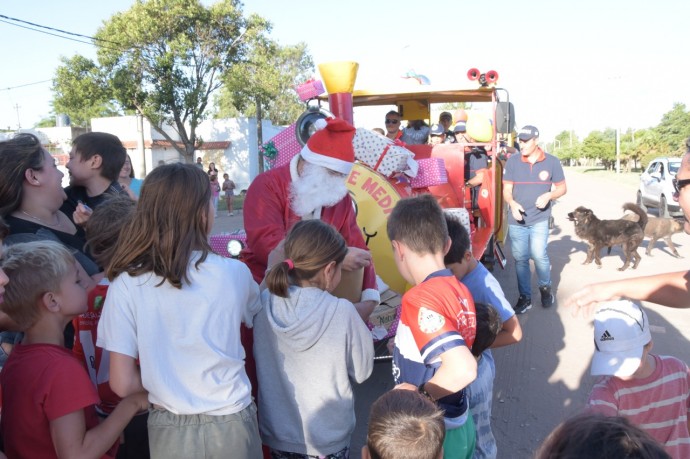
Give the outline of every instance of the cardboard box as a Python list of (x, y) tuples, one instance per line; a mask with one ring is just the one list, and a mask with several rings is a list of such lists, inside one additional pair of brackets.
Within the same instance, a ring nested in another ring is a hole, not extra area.
[(341, 275), (341, 280), (337, 287), (332, 292), (333, 295), (337, 297), (346, 299), (353, 303), (361, 302), (362, 287), (364, 271), (365, 269), (361, 268), (355, 271), (348, 271), (342, 270)]
[(390, 289), (381, 294), (381, 303), (376, 307), (369, 320), (369, 327), (372, 333), (373, 339), (376, 341), (381, 340), (395, 336), (400, 318), (400, 312), (402, 296)]

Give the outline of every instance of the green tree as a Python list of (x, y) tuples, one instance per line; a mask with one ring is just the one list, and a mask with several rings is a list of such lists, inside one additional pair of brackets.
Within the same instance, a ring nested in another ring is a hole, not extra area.
[[(247, 60), (232, 67), (224, 76), (224, 86), (218, 99), (218, 111), (221, 116), (233, 115), (236, 111), (250, 117), (257, 117), (258, 145), (264, 144), (261, 126), (262, 119), (270, 119), (273, 124), (280, 125), (290, 124), (296, 120), (304, 109), (304, 105), (292, 89), (295, 85), (306, 81), (314, 71), (313, 61), (307, 52), (306, 44), (282, 47), (269, 39), (260, 39), (252, 49)], [(259, 171), (263, 172), (263, 157), (259, 155)]]
[(668, 151), (672, 154), (682, 154), (685, 150), (685, 141), (690, 135), (690, 112), (686, 111), (686, 105), (681, 103), (675, 103), (671, 111), (663, 115), (661, 122), (655, 129), (660, 136), (663, 143), (668, 146)]
[(584, 139), (581, 150), (584, 157), (593, 160), (601, 160), (606, 169), (610, 169), (615, 163), (615, 131), (612, 129), (608, 129), (604, 132), (598, 131), (593, 131)]
[(668, 144), (663, 141), (660, 133), (655, 129), (650, 129), (636, 133), (635, 144), (636, 153), (640, 158), (642, 169), (646, 168), (651, 160), (660, 156), (667, 156), (671, 153)]
[(262, 116), (276, 125), (285, 125), (294, 122), (304, 110), (304, 103), (300, 101), (296, 93), (292, 88), (308, 79), (314, 72), (314, 65), (305, 43), (300, 43), (293, 46), (282, 46), (268, 40), (263, 40), (263, 42), (254, 47), (247, 61), (233, 67), (224, 77), (224, 85), (216, 102), (218, 115), (222, 117), (236, 116), (240, 112), (243, 116), (253, 117), (257, 115), (257, 106), (260, 102), (262, 108)]
[(76, 54), (71, 58), (61, 57), (62, 64), (57, 68), (52, 87), (54, 96), (52, 103), (54, 113), (64, 113), (70, 116), (72, 124), (89, 128), (91, 118), (117, 115), (121, 113), (111, 101), (110, 89), (99, 68), (92, 60)]
[(54, 116), (48, 116), (43, 118), (37, 123), (36, 123), (35, 127), (55, 127), (56, 125), (56, 120)]
[[(211, 94), (221, 87), (221, 75), (245, 60), (252, 43), (270, 28), (270, 24), (258, 15), (243, 16), (240, 0), (222, 0), (206, 8), (199, 0), (139, 0), (128, 10), (114, 15), (95, 33), (100, 46), (97, 58), (103, 72), (108, 78), (114, 99), (125, 109), (135, 109), (150, 121), (153, 127), (177, 149), (189, 163), (193, 162), (194, 152), (201, 142), (196, 133), (197, 127), (207, 116)], [(164, 126), (171, 126), (180, 138), (181, 146), (165, 131)]]

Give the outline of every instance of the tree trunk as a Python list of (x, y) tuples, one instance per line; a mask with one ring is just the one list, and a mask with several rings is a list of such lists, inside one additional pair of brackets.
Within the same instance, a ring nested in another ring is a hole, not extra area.
[(262, 123), (262, 105), (260, 101), (257, 101), (256, 108), (257, 134), (258, 150), (257, 148), (258, 156), (258, 167), (259, 173), (264, 173), (264, 157), (261, 150), (263, 144)]

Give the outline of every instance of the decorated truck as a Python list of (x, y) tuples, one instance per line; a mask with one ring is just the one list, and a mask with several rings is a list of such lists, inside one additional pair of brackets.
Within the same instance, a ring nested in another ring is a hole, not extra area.
[[(473, 255), (491, 268), (497, 263), (503, 266), (505, 262), (501, 245), (505, 239), (507, 225), (502, 195), (501, 179), (505, 155), (513, 149), (514, 111), (507, 91), (496, 86), (498, 75), (494, 70), (484, 73), (472, 68), (458, 80), (458, 88), (441, 88), (426, 84), (408, 85), (402, 89), (391, 89), (391, 85), (382, 84), (383, 89), (354, 89), (358, 64), (351, 62), (319, 64), (322, 81), (309, 81), (296, 89), (308, 108), (298, 120), (264, 145), (263, 150), (270, 168), (286, 164), (299, 152), (310, 136), (318, 119), (330, 116), (342, 118), (356, 126), (355, 112), (357, 107), (380, 106), (380, 120), (391, 109), (396, 110), (405, 121), (423, 120), (422, 125), (434, 124), (432, 113), (447, 104), (460, 104), (467, 109), (456, 111), (456, 120), (465, 122), (466, 134), (459, 143), (423, 144), (410, 145), (395, 141), (366, 128), (358, 128), (353, 142), (357, 161), (346, 182), (356, 207), (357, 221), (373, 257), (377, 275), (392, 293), (382, 292), (382, 303), (390, 302), (391, 311), (378, 310), (372, 326), (386, 325), (375, 338), (391, 336), (395, 331), (394, 322), (399, 295), (408, 288), (396, 268), (386, 230), (387, 217), (398, 200), (421, 193), (431, 193), (446, 211), (460, 219), (470, 231)], [(473, 191), (466, 185), (468, 174), (466, 157), (479, 149), (488, 156), (488, 168), (482, 171), (482, 184)], [(237, 256), (246, 242), (242, 232), (214, 236), (211, 241), (216, 251), (227, 256)]]

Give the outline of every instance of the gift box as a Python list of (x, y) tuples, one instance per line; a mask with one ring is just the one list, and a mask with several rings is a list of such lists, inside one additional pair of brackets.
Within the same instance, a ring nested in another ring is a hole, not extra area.
[(363, 128), (357, 128), (353, 141), (353, 145), (356, 159), (366, 164), (378, 172), (385, 176), (390, 177), (398, 173), (403, 173), (411, 177), (417, 176), (417, 163), (414, 159), (414, 154), (405, 148), (402, 142), (392, 140), (371, 130)]
[(301, 150), (302, 146), (297, 139), (296, 130), (296, 124), (294, 123), (273, 137), (270, 141), (278, 152), (274, 158), (267, 158), (272, 168), (278, 167), (289, 163), (293, 157), (297, 155)]
[(299, 85), (295, 88), (301, 101), (306, 101), (313, 98), (317, 97), (325, 92), (324, 86), (320, 80), (311, 80)]
[(466, 228), (468, 235), (472, 236), (472, 230), (470, 216), (469, 211), (465, 208), (445, 208), (444, 211), (445, 213), (455, 220), (458, 221)]
[(400, 314), (402, 298), (397, 292), (389, 289), (381, 294), (381, 302), (375, 309), (370, 316), (368, 326), (371, 331), (373, 339), (377, 341), (395, 336), (400, 318)]
[(431, 186), (436, 186), (448, 183), (448, 178), (444, 160), (441, 158), (428, 158), (417, 161), (418, 165), (418, 172), (416, 176), (410, 179), (410, 184), (412, 188), (425, 188)]
[(217, 254), (228, 258), (232, 258), (232, 256), (228, 251), (227, 247), (229, 242), (232, 240), (239, 240), (243, 248), (245, 248), (247, 244), (247, 238), (245, 230), (237, 230), (228, 234), (227, 232), (210, 236), (209, 241), (212, 251)]

